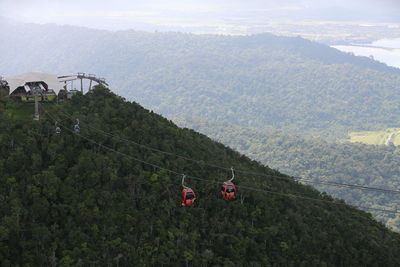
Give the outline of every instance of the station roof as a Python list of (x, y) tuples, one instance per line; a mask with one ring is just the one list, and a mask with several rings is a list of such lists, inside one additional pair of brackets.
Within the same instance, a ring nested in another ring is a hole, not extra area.
[(23, 86), (28, 82), (37, 82), (41, 81), (45, 82), (48, 86), (48, 88), (54, 90), (57, 95), (62, 88), (63, 90), (64, 83), (59, 81), (58, 76), (53, 74), (49, 74), (34, 72), (28, 72), (30, 73), (26, 73), (10, 77), (5, 78), (5, 79), (8, 83), (10, 88), (10, 93), (14, 91), (17, 87)]

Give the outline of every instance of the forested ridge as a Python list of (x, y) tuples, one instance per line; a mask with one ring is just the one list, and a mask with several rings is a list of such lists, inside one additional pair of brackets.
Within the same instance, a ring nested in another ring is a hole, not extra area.
[(206, 119), (226, 120), (236, 125), (270, 129), (279, 129), (304, 135), (311, 134), (337, 139), (344, 137), (348, 131), (376, 130), (399, 126), (399, 105), (400, 97), (397, 91), (400, 80), (400, 71), (366, 57), (356, 57), (318, 43), (299, 38), (280, 37), (268, 33), (248, 36), (199, 35), (179, 33), (150, 33), (130, 31), (110, 32), (67, 26), (22, 24), (0, 21), (3, 26), (0, 47), (0, 61), (8, 63), (0, 66), (0, 73), (7, 76), (24, 72), (37, 71), (63, 74), (83, 71), (104, 76), (127, 99), (137, 101), (146, 107), (169, 117), (182, 117), (188, 114)]
[[(228, 123), (204, 121), (193, 118), (186, 118), (186, 120), (180, 120), (180, 124), (189, 127), (206, 134), (212, 138), (229, 146), (248, 156), (287, 174), (310, 179), (315, 182), (330, 182), (345, 183), (389, 189), (396, 189), (400, 187), (399, 181), (400, 165), (400, 148), (395, 146), (369, 145), (348, 142), (334, 143), (328, 142), (320, 138), (309, 137), (305, 138), (294, 134), (288, 134), (281, 131), (265, 131), (253, 128), (238, 127)], [(317, 188), (356, 205), (378, 208), (389, 208), (398, 209), (400, 202), (400, 195), (322, 185), (314, 184)], [(372, 212), (376, 218), (385, 222), (396, 231), (400, 231), (400, 216), (381, 212)]]
[[(31, 121), (32, 106), (24, 106), (5, 99), (0, 100), (0, 208), (0, 260), (3, 266), (182, 266), (186, 265), (203, 266), (399, 266), (400, 236), (373, 219), (371, 215), (348, 206), (292, 197), (288, 194), (341, 203), (307, 186), (301, 185), (280, 173), (262, 165), (192, 130), (179, 128), (164, 118), (112, 94), (107, 89), (99, 87), (84, 96), (80, 95), (63, 104), (42, 104), (40, 122)], [(220, 198), (219, 183), (229, 177), (230, 173), (204, 165), (213, 164), (264, 174), (263, 178), (237, 173), (235, 181), (239, 187), (238, 200), (226, 201)], [(134, 160), (133, 158), (205, 180), (188, 179), (187, 183), (198, 193), (196, 208), (182, 208), (179, 201), (182, 177)], [(165, 151), (200, 160), (195, 162), (121, 142), (120, 137)], [(78, 117), (82, 125), (80, 136), (69, 131), (75, 122)], [(58, 126), (65, 126), (59, 136), (55, 132), (55, 124), (52, 118), (58, 119)], [(247, 186), (284, 194), (282, 195), (246, 189)], [(90, 127), (101, 129), (115, 136), (106, 136)], [(64, 117), (64, 113), (72, 114), (71, 119)]]

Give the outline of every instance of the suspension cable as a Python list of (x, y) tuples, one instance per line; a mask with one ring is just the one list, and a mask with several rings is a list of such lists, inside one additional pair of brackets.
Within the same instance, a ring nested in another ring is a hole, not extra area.
[[(327, 203), (335, 205), (340, 205), (348, 207), (351, 206), (355, 208), (380, 212), (395, 214), (400, 214), (400, 212), (396, 210), (382, 209), (361, 206), (355, 205), (350, 205), (345, 203), (326, 200), (320, 199), (304, 196), (292, 194), (273, 191), (251, 187), (245, 186), (237, 186), (238, 188), (242, 188), (248, 190), (266, 193), (288, 197), (292, 197), (307, 200)], [(106, 149), (110, 151), (121, 155), (129, 158), (133, 160), (153, 167), (162, 170), (169, 172), (173, 174), (182, 176), (183, 174), (175, 171), (137, 158), (119, 151), (112, 148), (99, 143), (79, 133), (74, 133), (74, 131), (65, 126), (61, 124), (61, 126), (70, 132), (90, 142)], [(215, 183), (220, 184), (224, 182), (206, 179), (193, 176), (186, 175), (186, 177), (197, 180)], [(47, 116), (54, 121), (58, 121), (51, 115), (42, 107)]]
[[(274, 178), (288, 180), (292, 181), (292, 179), (297, 181), (306, 183), (315, 184), (345, 188), (355, 189), (385, 193), (396, 194), (400, 194), (400, 190), (396, 190), (381, 188), (352, 184), (335, 182), (325, 181), (317, 181), (307, 178), (291, 176), (293, 177), (287, 177), (254, 172), (235, 169), (235, 171), (239, 173), (252, 175), (262, 177)], [(104, 134), (110, 137), (118, 139), (124, 142), (133, 144), (138, 146), (149, 150), (184, 159), (185, 160), (190, 161), (207, 166), (227, 171), (233, 169), (226, 167), (217, 165), (204, 162), (203, 160), (199, 160), (180, 155), (170, 152), (165, 151), (142, 144), (119, 136), (94, 127), (83, 121), (87, 127)], [(64, 111), (60, 110), (61, 113), (66, 117), (73, 119), (72, 115), (71, 115)]]

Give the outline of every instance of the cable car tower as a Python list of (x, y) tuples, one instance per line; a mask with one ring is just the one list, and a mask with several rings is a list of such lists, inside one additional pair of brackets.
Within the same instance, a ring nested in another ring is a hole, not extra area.
[(37, 120), (37, 122), (40, 118), (39, 109), (39, 100), (41, 100), (43, 94), (42, 89), (38, 86), (32, 86), (31, 89), (31, 95), (34, 97), (35, 101), (35, 111), (33, 120)]
[(58, 76), (58, 80), (65, 83), (65, 87), (67, 87), (67, 83), (71, 83), (71, 90), (75, 90), (73, 86), (73, 82), (76, 81), (80, 81), (80, 90), (82, 94), (84, 91), (84, 86), (83, 82), (84, 80), (88, 80), (89, 81), (88, 90), (89, 92), (92, 88), (92, 83), (95, 82), (98, 84), (102, 85), (109, 86), (107, 82), (106, 82), (104, 78), (100, 78), (93, 74), (87, 74), (80, 72), (75, 75), (70, 75)]

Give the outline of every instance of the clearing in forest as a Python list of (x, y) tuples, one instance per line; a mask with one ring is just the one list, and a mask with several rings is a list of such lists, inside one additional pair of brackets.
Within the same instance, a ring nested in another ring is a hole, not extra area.
[(388, 129), (381, 131), (369, 131), (353, 132), (349, 133), (349, 137), (346, 141), (354, 142), (358, 142), (371, 145), (387, 145), (392, 142), (393, 142), (394, 145), (399, 146), (400, 144), (400, 128), (388, 128)]

